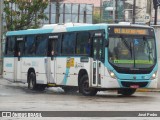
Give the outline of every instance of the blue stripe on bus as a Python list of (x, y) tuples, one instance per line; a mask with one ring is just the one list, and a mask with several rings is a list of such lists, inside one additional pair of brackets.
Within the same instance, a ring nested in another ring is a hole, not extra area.
[(35, 29), (31, 30), (26, 30), (14, 31), (10, 31), (6, 33), (6, 36), (11, 36), (14, 35), (12, 36), (17, 35), (21, 35), (34, 34), (38, 34), (51, 33), (53, 32), (53, 29)]
[[(74, 58), (80, 58), (84, 56), (57, 56), (52, 58), (69, 58), (67, 57)], [(45, 57), (40, 56), (36, 56), (32, 57), (33, 56), (29, 56), (27, 57), (19, 57), (21, 58), (50, 58), (52, 57), (43, 56)], [(18, 58), (18, 57), (14, 57), (5, 56), (5, 57), (2, 58)]]
[[(29, 30), (24, 30), (14, 31), (10, 31), (6, 33), (6, 36), (22, 35), (35, 34), (41, 34), (50, 33), (54, 33), (54, 29), (27, 29)], [(74, 31), (78, 31), (91, 30), (106, 29), (107, 29), (107, 25), (106, 25), (100, 24), (102, 25), (91, 25), (81, 26), (67, 27), (66, 28), (67, 31), (66, 32)]]
[(62, 83), (64, 85), (68, 84), (67, 83), (68, 77), (70, 68), (65, 67), (67, 68), (66, 69), (65, 73)]

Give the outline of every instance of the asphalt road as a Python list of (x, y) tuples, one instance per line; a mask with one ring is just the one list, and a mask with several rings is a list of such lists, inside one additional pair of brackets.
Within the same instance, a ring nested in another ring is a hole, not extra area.
[[(0, 79), (0, 111), (160, 111), (160, 93), (158, 92), (136, 92), (133, 96), (127, 97), (119, 95), (114, 91), (99, 92), (96, 96), (91, 97), (87, 97), (80, 94), (79, 93), (69, 94), (64, 93), (62, 89), (60, 88), (47, 88), (45, 91), (41, 92), (29, 90), (28, 91), (27, 84), (17, 83), (12, 83), (7, 81), (3, 79)], [(111, 118), (109, 119), (123, 120), (128, 118), (122, 117), (124, 118), (119, 118), (115, 117), (117, 118)], [(142, 119), (147, 120), (151, 118), (144, 118), (140, 117), (136, 120)], [(81, 117), (82, 120), (87, 120), (88, 118)], [(58, 117), (57, 120), (60, 119), (64, 119)], [(156, 118), (153, 118), (158, 120), (157, 116)], [(91, 119), (96, 119), (95, 117)], [(106, 119), (101, 117), (101, 119)]]

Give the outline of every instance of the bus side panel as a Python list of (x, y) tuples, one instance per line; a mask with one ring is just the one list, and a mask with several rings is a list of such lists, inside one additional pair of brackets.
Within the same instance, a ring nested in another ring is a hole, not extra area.
[(41, 57), (43, 58), (38, 58), (38, 61), (37, 59), (35, 67), (36, 71), (36, 76), (37, 84), (47, 84), (47, 58), (45, 57), (46, 58)]
[(82, 70), (83, 69), (84, 71), (85, 69), (88, 74), (89, 80), (90, 78), (90, 67), (89, 60), (88, 58), (88, 62), (81, 62), (80, 58), (81, 59), (82, 58), (76, 57), (74, 58), (70, 58), (70, 66), (69, 70), (70, 70), (68, 79), (66, 83), (66, 85), (71, 86), (78, 86), (78, 75), (81, 69)]
[(11, 58), (7, 57), (5, 59), (4, 57), (3, 70), (3, 78), (13, 81), (14, 81), (14, 59), (12, 56)]
[(103, 66), (105, 74), (104, 75), (103, 79), (101, 79), (101, 84), (102, 82), (101, 87), (104, 88), (120, 88), (119, 84), (117, 80), (118, 79), (115, 79), (111, 78), (107, 69), (104, 65), (103, 63), (102, 67)]
[(61, 57), (57, 58), (56, 65), (57, 63), (57, 70), (56, 74), (57, 78), (57, 84), (60, 85), (76, 86), (78, 86), (78, 74), (80, 69), (77, 65), (79, 62), (80, 64), (80, 60), (77, 56), (76, 58), (71, 57)]
[(66, 67), (66, 63), (67, 59), (66, 57), (57, 57), (56, 60), (56, 70), (57, 68), (56, 74), (57, 78), (56, 83), (58, 85), (66, 85), (67, 80), (69, 76), (70, 69)]
[(37, 84), (47, 84), (46, 68), (46, 58), (40, 57), (35, 57), (31, 58), (32, 57), (28, 58), (23, 58), (22, 65), (22, 77), (23, 81), (27, 82), (27, 76), (29, 69), (32, 69), (33, 68), (35, 72), (36, 76), (36, 80)]

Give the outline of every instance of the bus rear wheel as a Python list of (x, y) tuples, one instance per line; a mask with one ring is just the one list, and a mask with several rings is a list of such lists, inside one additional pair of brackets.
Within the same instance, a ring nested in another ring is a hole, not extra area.
[(97, 92), (98, 91), (94, 88), (90, 88), (89, 86), (89, 82), (88, 75), (84, 75), (80, 80), (79, 91), (85, 96), (95, 96)]
[(34, 72), (32, 72), (29, 74), (28, 83), (28, 88), (32, 90), (36, 90), (37, 88), (36, 80), (36, 76)]
[(126, 88), (118, 90), (118, 94), (121, 94), (125, 96), (130, 96), (135, 93), (136, 89), (129, 88)]

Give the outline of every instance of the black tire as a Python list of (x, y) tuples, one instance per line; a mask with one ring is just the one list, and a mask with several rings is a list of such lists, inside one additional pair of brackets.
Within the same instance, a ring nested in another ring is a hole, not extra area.
[(45, 85), (41, 84), (37, 84), (36, 90), (40, 91), (44, 91), (46, 87)]
[(85, 96), (95, 96), (97, 92), (98, 91), (94, 88), (90, 88), (89, 85), (88, 75), (83, 75), (85, 76), (82, 76), (81, 80), (80, 78), (79, 91)]
[(78, 89), (77, 87), (69, 86), (63, 86), (62, 89), (63, 89), (65, 93), (75, 93), (79, 90)]
[(34, 72), (32, 72), (29, 74), (28, 81), (28, 89), (35, 90), (37, 89), (36, 78), (36, 76)]
[(134, 94), (136, 90), (136, 89), (129, 88), (126, 88), (118, 90), (118, 94), (121, 94), (125, 96), (130, 96)]

